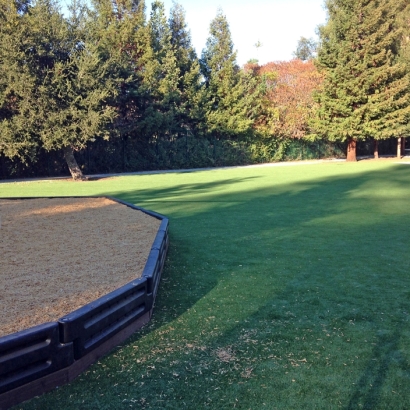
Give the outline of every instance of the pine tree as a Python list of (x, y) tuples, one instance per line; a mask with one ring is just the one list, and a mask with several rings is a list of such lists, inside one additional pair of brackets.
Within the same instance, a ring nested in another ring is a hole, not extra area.
[(182, 75), (188, 73), (197, 60), (196, 53), (192, 45), (190, 32), (188, 29), (185, 19), (185, 12), (182, 6), (178, 3), (174, 3), (170, 11), (169, 24), (171, 39), (171, 43), (174, 49), (174, 54), (175, 54), (178, 66)]
[(110, 74), (118, 89), (118, 94), (112, 103), (117, 109), (117, 116), (114, 123), (112, 133), (119, 135), (125, 139), (132, 139), (143, 149), (147, 148), (147, 144), (152, 140), (173, 133), (178, 125), (177, 116), (181, 93), (178, 86), (180, 82), (180, 73), (171, 39), (171, 32), (165, 13), (164, 5), (159, 1), (153, 2), (149, 20), (146, 20), (144, 2), (136, 0), (128, 0), (119, 2), (111, 0), (96, 0), (94, 6), (96, 13), (95, 23), (93, 27), (94, 36), (106, 56), (110, 56), (116, 61)]
[(185, 20), (185, 12), (181, 5), (174, 3), (170, 11), (169, 24), (171, 35), (171, 43), (176, 63), (180, 73), (178, 85), (179, 93), (178, 110), (177, 108), (176, 119), (179, 125), (181, 131), (185, 128), (193, 130), (197, 133), (203, 120), (203, 92), (200, 82), (201, 75), (200, 68), (196, 53), (191, 42), (191, 36)]
[(409, 3), (397, 17), (398, 25), (401, 30), (400, 48), (399, 59), (400, 62), (406, 64), (408, 70), (410, 73), (410, 5)]
[(210, 34), (200, 60), (201, 71), (206, 89), (205, 98), (206, 98), (205, 117), (207, 132), (220, 138), (228, 138), (234, 136), (246, 136), (252, 132), (253, 119), (252, 105), (254, 101), (253, 94), (247, 94), (254, 87), (246, 82), (251, 78), (248, 74), (242, 76), (236, 61), (236, 54), (233, 50), (233, 45), (229, 25), (226, 18), (220, 9), (210, 25)]
[(151, 92), (154, 87), (153, 77), (156, 70), (151, 42), (150, 30), (147, 25), (145, 11), (145, 4), (143, 0), (127, 0), (123, 1), (107, 0), (94, 0), (93, 3), (95, 16), (88, 26), (95, 43), (99, 45), (99, 49), (103, 59), (111, 62), (108, 75), (114, 83), (118, 93), (110, 100), (110, 104), (116, 107), (117, 114), (111, 130), (112, 136), (118, 136), (125, 140), (129, 138), (141, 140), (146, 139), (144, 123), (149, 116), (152, 103)]
[(398, 25), (396, 16), (400, 15), (406, 4), (406, 0), (383, 1), (371, 0), (329, 0), (327, 4), (328, 14), (328, 22), (320, 31), (321, 44), (318, 55), (318, 65), (325, 75), (323, 90), (316, 96), (320, 106), (317, 118), (311, 123), (317, 134), (332, 141), (347, 141), (347, 160), (356, 160), (356, 141), (371, 138), (378, 140), (406, 134), (409, 130), (410, 104), (410, 79), (406, 66), (399, 61), (399, 47), (402, 33)]
[(173, 134), (178, 129), (177, 118), (177, 108), (180, 103), (180, 91), (178, 85), (180, 82), (180, 70), (178, 66), (175, 53), (171, 41), (172, 35), (165, 13), (164, 4), (157, 0), (152, 3), (152, 9), (149, 23), (151, 38), (151, 43), (154, 54), (155, 73), (154, 73), (152, 94), (154, 98), (154, 113), (157, 114), (153, 118), (155, 126), (151, 129), (154, 135), (159, 136)]

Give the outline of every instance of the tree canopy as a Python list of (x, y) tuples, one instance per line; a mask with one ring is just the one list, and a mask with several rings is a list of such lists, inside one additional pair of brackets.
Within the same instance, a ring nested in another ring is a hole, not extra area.
[(323, 78), (312, 61), (303, 61), (299, 59), (295, 59), (290, 61), (269, 63), (259, 68), (259, 74), (269, 76), (267, 80), (270, 85), (267, 95), (268, 102), (274, 111), (274, 114), (270, 121), (270, 134), (278, 136), (282, 138), (305, 138), (310, 137), (309, 121), (318, 107), (318, 105), (314, 100), (314, 93), (322, 84)]
[(405, 63), (400, 60), (400, 47), (403, 31), (397, 19), (406, 7), (407, 1), (403, 0), (391, 1), (361, 0), (327, 0), (328, 23), (319, 29), (321, 42), (317, 60), (318, 66), (324, 77), (323, 87), (317, 95), (317, 101), (320, 107), (313, 125), (319, 135), (333, 141), (348, 141), (348, 160), (356, 160), (356, 141), (371, 138), (378, 140), (407, 134), (409, 130), (410, 102), (410, 77)]
[(148, 153), (150, 141), (160, 138), (177, 138), (186, 132), (223, 138), (234, 138), (250, 135), (256, 116), (257, 97), (261, 90), (255, 78), (238, 67), (227, 20), (220, 11), (210, 26), (210, 35), (201, 60), (197, 58), (186, 22), (183, 8), (175, 3), (168, 19), (165, 14), (164, 4), (157, 0), (152, 3), (148, 19), (143, 0), (94, 0), (89, 4), (73, 0), (70, 17), (63, 16), (56, 0), (17, 1), (1, 0), (0, 76), (0, 154), (15, 158), (35, 160), (40, 149), (62, 152), (74, 179), (83, 179), (82, 173), (75, 160), (74, 153), (99, 137), (132, 140)]
[(299, 40), (295, 51), (293, 54), (295, 58), (304, 61), (312, 60), (316, 55), (317, 49), (317, 45), (316, 41), (312, 38), (307, 38), (302, 36)]
[(98, 49), (82, 29), (78, 9), (73, 11), (75, 15), (70, 19), (63, 18), (56, 3), (51, 0), (38, 0), (32, 4), (26, 4), (23, 10), (17, 7), (17, 3), (7, 2), (11, 7), (2, 15), (0, 57), (2, 84), (0, 88), (0, 149), (8, 156), (17, 156), (24, 160), (29, 157), (34, 158), (40, 146), (47, 150), (62, 150), (74, 179), (82, 179), (82, 174), (73, 157), (73, 150), (84, 147), (87, 142), (104, 133), (104, 126), (114, 118), (114, 108), (105, 104), (108, 97), (115, 92), (110, 78), (106, 76), (107, 61), (102, 59)]
[(221, 137), (226, 137), (235, 135), (243, 137), (251, 133), (255, 118), (253, 107), (258, 104), (258, 95), (260, 91), (256, 79), (249, 72), (240, 70), (236, 62), (236, 54), (232, 40), (228, 22), (220, 9), (210, 25), (210, 34), (200, 60), (201, 72), (204, 80), (205, 90), (205, 120), (208, 133), (213, 133)]
[[(243, 67), (239, 67), (227, 17), (219, 10), (209, 26), (209, 36), (200, 57), (196, 55), (182, 6), (174, 2), (168, 17), (162, 1), (156, 0), (148, 8), (143, 0), (72, 0), (69, 15), (64, 15), (57, 0), (0, 0), (0, 163), (5, 160), (33, 164), (47, 152), (66, 163), (74, 179), (83, 179), (84, 160), (78, 165), (76, 159), (87, 150), (98, 152), (102, 164), (116, 162), (121, 151), (122, 170), (131, 171), (142, 165), (147, 168), (174, 144), (182, 153), (178, 162), (186, 165), (191, 152), (190, 141), (198, 146), (206, 164), (216, 164), (217, 144), (221, 143), (221, 151), (239, 155), (243, 163), (284, 159), (287, 146), (319, 141), (347, 144), (348, 159), (355, 160), (356, 141), (381, 140), (408, 135), (410, 114), (410, 7), (407, 0), (327, 0), (328, 22), (319, 29), (320, 42), (301, 36), (292, 61), (269, 63), (259, 67), (257, 60), (251, 60)], [(172, 167), (171, 160), (160, 165)]]

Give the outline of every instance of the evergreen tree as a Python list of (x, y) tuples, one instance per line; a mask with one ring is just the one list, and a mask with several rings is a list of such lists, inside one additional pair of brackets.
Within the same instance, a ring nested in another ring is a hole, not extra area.
[(89, 24), (89, 29), (95, 43), (99, 45), (100, 52), (104, 61), (111, 61), (109, 74), (107, 73), (115, 85), (117, 94), (110, 100), (110, 104), (116, 107), (117, 114), (111, 130), (112, 136), (119, 136), (125, 140), (129, 138), (145, 140), (144, 124), (151, 110), (152, 100), (151, 96), (154, 85), (154, 74), (156, 70), (151, 42), (150, 30), (146, 23), (145, 4), (143, 0), (127, 0), (119, 2), (114, 0), (93, 0), (94, 18)]
[(180, 101), (180, 91), (178, 85), (180, 81), (180, 70), (178, 66), (175, 53), (171, 41), (172, 35), (165, 13), (164, 4), (157, 0), (152, 3), (152, 9), (149, 23), (151, 36), (151, 43), (154, 54), (155, 69), (155, 74), (152, 92), (154, 99), (154, 109), (152, 118), (155, 125), (152, 129), (153, 135), (158, 136), (173, 134), (177, 130), (178, 126), (176, 119), (177, 111)]
[(149, 20), (146, 22), (145, 7), (143, 1), (129, 0), (121, 2), (115, 2), (111, 0), (97, 0), (94, 6), (96, 13), (95, 23), (93, 27), (94, 36), (106, 55), (115, 59), (116, 65), (110, 75), (116, 83), (119, 91), (117, 96), (111, 103), (117, 107), (117, 115), (112, 132), (119, 135), (125, 139), (131, 138), (141, 149), (146, 150), (149, 142), (163, 136), (171, 135), (177, 131), (180, 123), (178, 116), (181, 104), (181, 78), (180, 71), (172, 42), (172, 34), (165, 13), (164, 5), (159, 1), (153, 2)]
[(35, 40), (29, 24), (27, 13), (31, 2), (21, 2), (5, 0), (0, 0), (0, 152), (10, 158), (18, 158), (22, 160), (35, 158), (36, 154), (37, 143), (33, 137), (33, 111), (35, 107), (35, 102), (32, 98), (36, 85), (35, 73), (30, 70), (30, 63), (33, 55), (27, 50), (35, 50)]
[(199, 64), (196, 53), (191, 42), (191, 36), (185, 20), (185, 12), (181, 5), (174, 3), (170, 11), (169, 24), (171, 35), (171, 43), (176, 63), (180, 73), (178, 85), (179, 94), (178, 109), (176, 114), (176, 118), (181, 131), (185, 128), (198, 132), (201, 128), (200, 125), (203, 120), (203, 91), (201, 87), (200, 80), (201, 76)]
[[(114, 117), (114, 110), (105, 104), (105, 100), (113, 90), (105, 75), (106, 69), (94, 44), (87, 39), (76, 26), (80, 13), (73, 18), (70, 25), (63, 17), (56, 3), (51, 0), (38, 0), (23, 13), (16, 12), (16, 8), (9, 15), (8, 22), (13, 23), (10, 34), (15, 39), (13, 49), (9, 52), (6, 45), (0, 51), (7, 59), (0, 58), (2, 70), (7, 76), (7, 88), (3, 94), (3, 113), (0, 125), (1, 151), (11, 158), (17, 156), (23, 159), (30, 155), (34, 159), (37, 150), (41, 147), (48, 151), (53, 150), (61, 150), (74, 179), (84, 179), (74, 157), (74, 150), (84, 147), (87, 142), (104, 133), (105, 124)], [(15, 75), (11, 71), (13, 67), (7, 63), (14, 59)]]
[(323, 90), (316, 96), (320, 106), (317, 118), (311, 123), (317, 134), (332, 141), (348, 141), (347, 155), (347, 160), (356, 160), (356, 141), (371, 138), (378, 140), (406, 134), (409, 130), (410, 104), (410, 80), (406, 65), (399, 61), (400, 42), (403, 37), (396, 18), (405, 8), (406, 0), (383, 1), (371, 0), (329, 0), (327, 4), (328, 14), (328, 23), (320, 29), (321, 44), (318, 55), (318, 65), (325, 75)]
[(401, 13), (397, 16), (398, 24), (402, 32), (400, 44), (400, 62), (404, 63), (408, 66), (408, 71), (410, 71), (410, 4), (408, 4)]
[(182, 6), (178, 3), (174, 3), (170, 11), (169, 24), (171, 39), (171, 43), (173, 47), (179, 69), (182, 75), (190, 71), (197, 60), (196, 53), (192, 45), (190, 32), (188, 29), (185, 19), (185, 12)]
[(252, 131), (252, 126), (254, 121), (252, 107), (254, 101), (253, 92), (250, 96), (247, 92), (255, 88), (246, 82), (251, 78), (248, 73), (242, 76), (236, 61), (236, 54), (233, 50), (233, 44), (227, 20), (220, 9), (210, 25), (210, 35), (208, 39), (200, 61), (201, 69), (206, 89), (205, 96), (206, 100), (205, 113), (206, 128), (208, 133), (224, 138), (249, 135)]

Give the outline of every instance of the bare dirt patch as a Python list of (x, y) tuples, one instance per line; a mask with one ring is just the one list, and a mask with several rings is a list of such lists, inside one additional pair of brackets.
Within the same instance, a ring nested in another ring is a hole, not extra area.
[(142, 212), (105, 198), (52, 198), (15, 200), (0, 199), (0, 337), (39, 324), (55, 320), (141, 276), (145, 264), (160, 223), (160, 221)]

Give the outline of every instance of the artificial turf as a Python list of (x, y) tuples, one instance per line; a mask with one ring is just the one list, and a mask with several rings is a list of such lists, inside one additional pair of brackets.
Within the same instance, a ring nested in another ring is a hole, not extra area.
[(410, 409), (410, 165), (363, 160), (357, 163), (330, 163), (294, 166), (242, 168), (150, 175), (127, 176), (82, 183), (62, 181), (25, 182), (0, 184), (0, 196), (111, 195), (169, 216), (170, 221), (170, 249), (159, 291), (152, 322), (70, 384), (18, 406), (23, 409), (127, 409)]

